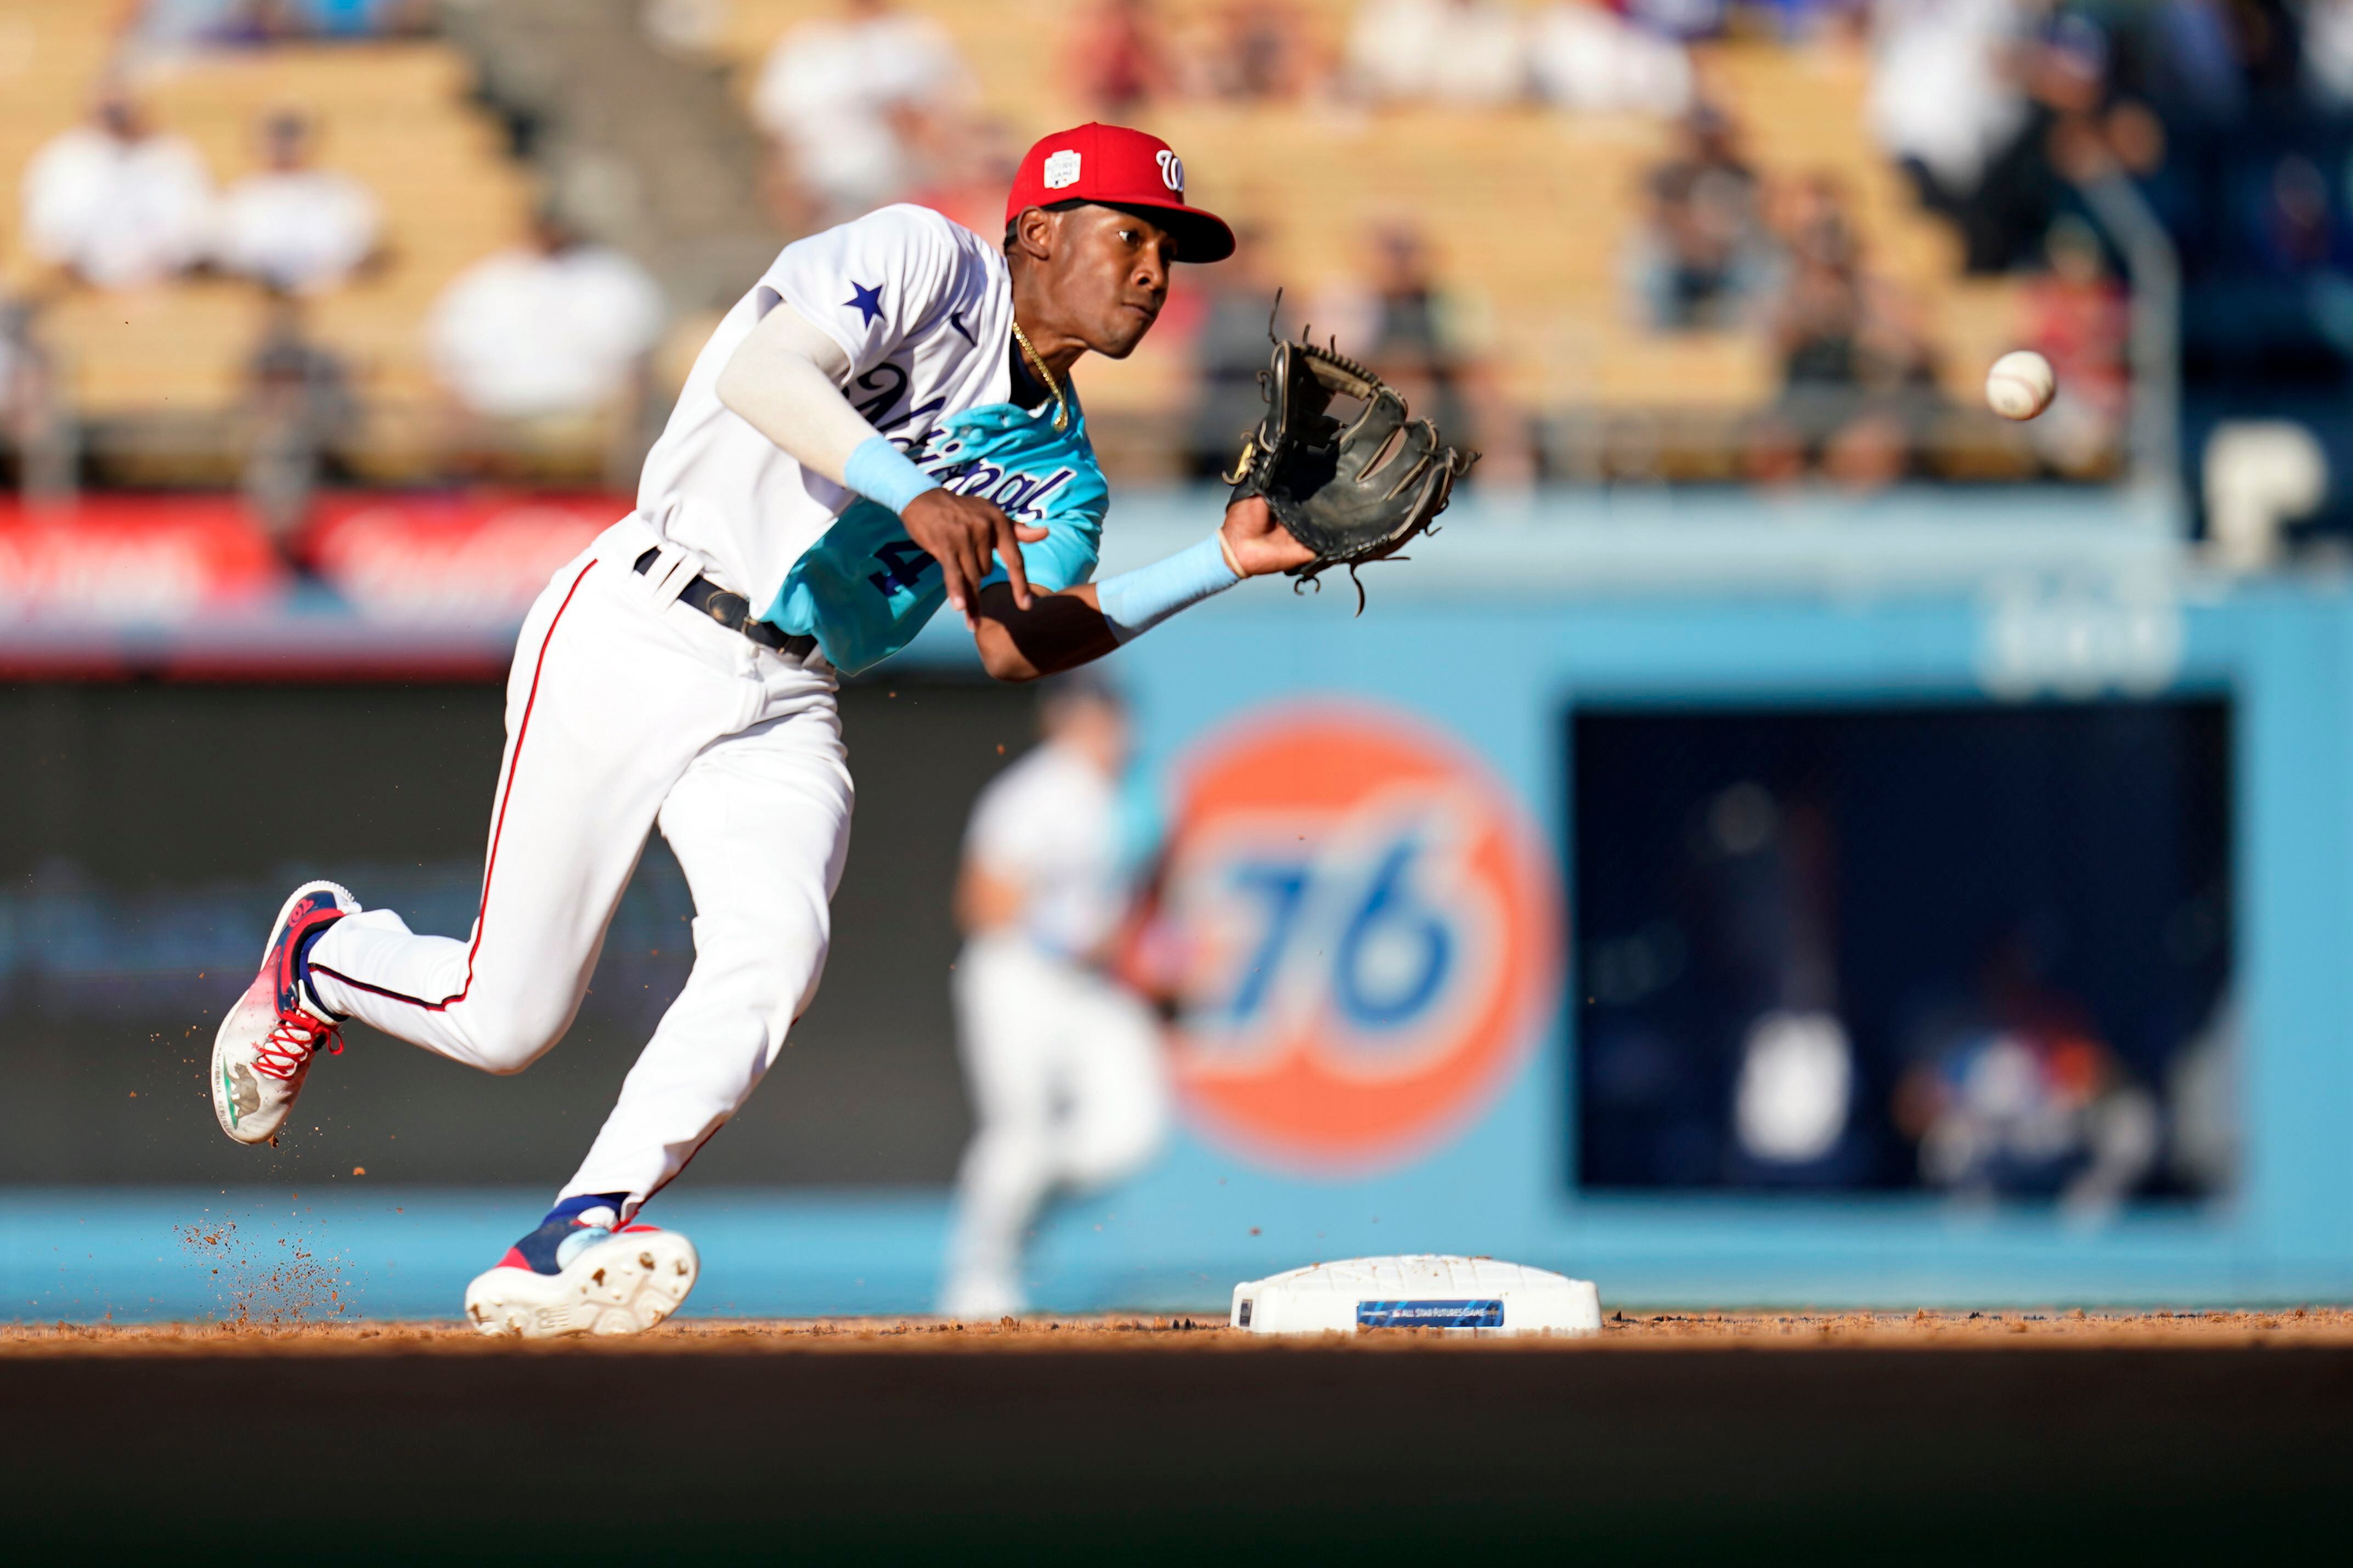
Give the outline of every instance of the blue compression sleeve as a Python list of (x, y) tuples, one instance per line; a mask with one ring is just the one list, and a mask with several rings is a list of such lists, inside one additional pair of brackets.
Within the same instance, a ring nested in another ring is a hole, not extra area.
[(855, 447), (845, 464), (845, 485), (898, 515), (919, 495), (942, 487), (923, 471), (888, 439), (877, 434)]
[(1235, 585), (1240, 579), (1228, 563), (1219, 536), (1215, 534), (1197, 544), (1152, 564), (1105, 580), (1097, 586), (1098, 605), (1117, 642), (1124, 644), (1181, 610)]

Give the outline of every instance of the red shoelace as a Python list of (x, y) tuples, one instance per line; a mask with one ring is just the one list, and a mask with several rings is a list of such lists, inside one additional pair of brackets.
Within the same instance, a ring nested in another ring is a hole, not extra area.
[(322, 1044), (331, 1055), (342, 1053), (338, 1025), (322, 1022), (299, 1011), (281, 1015), (279, 1023), (256, 1050), (252, 1064), (253, 1070), (290, 1082)]

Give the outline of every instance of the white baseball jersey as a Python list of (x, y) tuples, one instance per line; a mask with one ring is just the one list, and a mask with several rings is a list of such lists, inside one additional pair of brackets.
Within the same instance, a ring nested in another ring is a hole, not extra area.
[(754, 326), (781, 300), (831, 336), (851, 361), (846, 395), (862, 416), (902, 448), (919, 450), (944, 419), (1010, 396), (1011, 288), (1003, 254), (969, 230), (926, 208), (900, 204), (793, 243), (724, 318), (698, 358), (662, 436), (645, 463), (638, 495), (639, 512), (659, 534), (711, 561), (714, 579), (761, 608), (773, 604), (790, 569), (858, 496), (803, 467), (722, 403), (715, 389), (720, 374)]
[(1048, 742), (1036, 747), (994, 779), (980, 794), (968, 827), (965, 853), (989, 873), (1022, 887), (1027, 894), (1018, 925), (1022, 934), (1049, 952), (1075, 957), (1091, 953), (1113, 934), (1124, 909), (1125, 886), (1122, 873), (1117, 787), (1091, 760), (1072, 748)]

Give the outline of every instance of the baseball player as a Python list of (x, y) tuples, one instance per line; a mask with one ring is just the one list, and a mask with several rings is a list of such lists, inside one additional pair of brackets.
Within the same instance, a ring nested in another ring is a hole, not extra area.
[(1100, 1187), (1134, 1173), (1158, 1149), (1166, 1121), (1167, 1093), (1155, 1023), (1141, 1000), (1103, 973), (1128, 901), (1122, 865), (1118, 787), (1129, 744), (1126, 711), (1112, 689), (1073, 676), (1049, 691), (1040, 711), (1043, 741), (985, 788), (972, 812), (957, 891), (957, 917), (968, 938), (952, 973), (963, 1055), (978, 1126), (959, 1172), (957, 1216), (940, 1310), (950, 1317), (988, 1321), (1023, 1310), (1018, 1268), (1022, 1235), (1053, 1187)]
[(247, 1144), (276, 1137), (313, 1064), (351, 1017), (486, 1072), (519, 1072), (563, 1037), (584, 994), (617, 900), (652, 828), (674, 849), (695, 901), (693, 970), (624, 1083), (618, 1102), (546, 1216), (467, 1289), (467, 1312), (486, 1331), (528, 1335), (644, 1330), (677, 1309), (700, 1268), (687, 1239), (636, 1222), (639, 1210), (745, 1100), (812, 1000), (828, 949), (829, 903), (845, 856), (853, 793), (835, 701), (836, 681), (901, 649), (943, 604), (964, 620), (991, 676), (1021, 681), (1088, 663), (1240, 578), (1301, 568), (1314, 560), (1257, 495), (1232, 501), (1212, 535), (1156, 564), (1092, 584), (1107, 495), (1070, 373), (1083, 353), (1125, 358), (1156, 321), (1176, 262), (1215, 262), (1234, 248), (1228, 225), (1186, 201), (1183, 164), (1156, 137), (1091, 123), (1041, 140), (1019, 165), (1001, 247), (925, 209), (896, 205), (788, 246), (712, 333), (643, 470), (637, 508), (555, 574), (525, 621), (512, 666), (480, 905), (468, 938), (421, 934), (325, 880), (295, 889), (266, 940), (260, 973), (218, 1028), (211, 1088), (222, 1128)]

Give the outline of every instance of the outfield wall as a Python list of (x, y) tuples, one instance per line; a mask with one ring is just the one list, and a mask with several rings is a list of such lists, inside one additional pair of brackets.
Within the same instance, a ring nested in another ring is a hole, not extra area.
[[(2353, 1078), (2346, 1069), (2347, 952), (2353, 951), (2347, 733), (2353, 712), (2353, 596), (2335, 579), (2232, 583), (2209, 578), (2131, 519), (2035, 518), (2024, 503), (2010, 517), (1889, 518), (1876, 538), (1806, 519), (1700, 517), (1646, 555), (1627, 542), (1483, 531), (1474, 544), (1488, 573), (1414, 584), (1411, 567), (1369, 574), (1377, 607), (1353, 621), (1332, 592), (1308, 608), (1264, 593), (1173, 625), (1130, 656), (1157, 764), (1167, 769), (1261, 706), (1331, 700), (1394, 713), (1440, 733), (1508, 784), (1535, 840), (1574, 884), (1567, 826), (1577, 816), (1561, 727), (1577, 710), (1996, 709), (2221, 703), (2227, 730), (2227, 990), (2240, 1024), (2224, 1068), (2198, 1081), (2232, 1129), (2232, 1163), (2209, 1187), (2105, 1205), (1755, 1180), (1704, 1190), (1596, 1190), (1581, 1184), (1576, 1096), (1593, 977), (1575, 966), (1593, 952), (1572, 900), (1561, 1005), (1482, 1111), (1425, 1149), (1359, 1164), (1347, 1181), (1271, 1170), (1219, 1122), (1142, 1185), (1054, 1227), (1049, 1250), (1070, 1290), (1099, 1293), (1122, 1267), (1143, 1278), (1246, 1276), (1311, 1255), (1436, 1247), (1497, 1254), (1589, 1274), (1647, 1300), (2170, 1300), (2340, 1294), (2353, 1286), (2353, 1224), (2344, 1209)], [(2094, 876), (2129, 877), (2137, 869), (2129, 840), (2072, 862)], [(2179, 780), (2111, 780), (2119, 820)], [(1999, 535), (2045, 521), (2039, 561)], [(2144, 982), (2154, 992), (2178, 964), (2151, 942)], [(1739, 555), (1773, 551), (1778, 572), (1744, 571)], [(2214, 1022), (2179, 1017), (2184, 1040)], [(1422, 552), (1440, 558), (1468, 530)]]
[[(1212, 1307), (1237, 1279), (1334, 1255), (1427, 1249), (1492, 1253), (1598, 1279), (1614, 1302), (2158, 1301), (2339, 1298), (2353, 1290), (2346, 963), (2353, 945), (2353, 592), (2336, 578), (2212, 579), (2126, 508), (2022, 496), (1673, 507), (1655, 497), (1466, 515), (1409, 563), (1368, 571), (1363, 616), (1344, 577), (1306, 599), (1255, 584), (1155, 632), (1119, 658), (1143, 726), (1142, 773), (1176, 838), (1164, 880), (1189, 1021), (1174, 1059), (1186, 1114), (1168, 1156), (1134, 1184), (1057, 1210), (1039, 1229), (1035, 1285), (1045, 1305)], [(923, 990), (892, 970), (891, 911), (924, 923), (927, 966), (948, 942), (932, 879), (1015, 710), (967, 687), (969, 653), (943, 627), (849, 696), (862, 809), (851, 861), (914, 843), (872, 895), (872, 938), (838, 956), (807, 1078), (792, 1056), (664, 1208), (705, 1233), (708, 1310), (910, 1310), (932, 1289), (957, 1121), (937, 1004), (860, 1036), (861, 997)], [(510, 1167), (450, 1181), (429, 1163), (353, 1180), (330, 1131), (258, 1180), (173, 1163), (211, 1131), (191, 1089), (172, 1121), (108, 1130), (173, 1152), (136, 1172), (61, 1188), (28, 1169), (0, 1241), (9, 1289), (37, 1315), (206, 1310), (209, 1278), (171, 1227), (199, 1197), (340, 1255), (370, 1311), (433, 1311), (531, 1193)], [(1967, 1076), (1987, 1028), (1929, 1024), (1950, 984), (1980, 987), (1955, 1011), (2051, 1041), (2058, 1076), (2147, 1091), (2152, 1141), (2117, 1197), (2079, 1191), (2082, 1161), (1994, 1164), (1975, 1186), (1926, 1181), (1911, 1116), (1924, 1083)], [(168, 677), (175, 647), (262, 647), (279, 609), (161, 627), (16, 621), (4, 651), (38, 684), (45, 647), (98, 668), (114, 647)], [(431, 1067), (398, 1100), (404, 1127), (451, 1119), (475, 1146), (527, 1110), (534, 1077), (492, 1085)], [(1758, 1010), (1848, 1017), (1844, 1098), (1777, 1068), (1733, 1025)], [(1198, 535), (1215, 499), (1155, 498), (1122, 509), (1108, 569)], [(1693, 981), (1629, 982), (1649, 932), (1588, 926), (1580, 886), (1621, 915), (1655, 893)], [(538, 1109), (579, 1132), (632, 1037), (617, 1014), (580, 1076)], [(941, 744), (908, 713), (861, 754), (857, 713), (926, 697), (955, 719)], [(489, 638), (447, 623), (366, 636), (428, 652)], [(898, 1163), (855, 1155), (913, 1106), (928, 1107)], [(1781, 950), (1761, 963), (1722, 956), (1810, 930), (1835, 962)], [(355, 1092), (337, 1108), (351, 1142), (394, 1133)], [(185, 1052), (120, 1039), (169, 1093)], [(791, 1152), (822, 1124), (852, 1185)], [(1628, 792), (1609, 821), (1576, 798), (1577, 777)], [(1952, 955), (1897, 985), (1873, 977), (1934, 946)], [(1921, 887), (1888, 871), (1926, 843)], [(1651, 1118), (1632, 1138), (1596, 1096)], [(77, 1075), (52, 1040), (30, 1069)], [(1574, 749), (1626, 745), (1610, 770)]]

